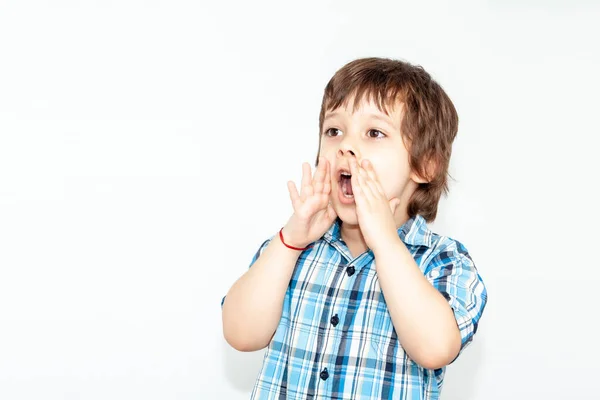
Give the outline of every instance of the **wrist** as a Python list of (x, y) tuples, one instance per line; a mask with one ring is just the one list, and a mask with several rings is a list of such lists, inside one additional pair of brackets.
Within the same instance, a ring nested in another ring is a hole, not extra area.
[(370, 247), (374, 254), (380, 253), (395, 247), (401, 242), (400, 238), (397, 235), (395, 231), (393, 235), (382, 235), (381, 237), (374, 241), (374, 245)]
[(298, 242), (294, 240), (290, 240), (289, 229), (286, 229), (286, 227), (282, 227), (279, 232), (279, 238), (283, 245), (288, 248), (297, 251), (303, 251), (308, 249), (311, 247), (308, 243), (304, 243)]

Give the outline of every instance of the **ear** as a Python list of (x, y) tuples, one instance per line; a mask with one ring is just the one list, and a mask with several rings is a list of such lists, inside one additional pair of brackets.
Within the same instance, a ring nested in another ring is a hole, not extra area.
[(413, 171), (412, 173), (411, 171), (410, 178), (411, 180), (418, 184), (427, 183), (430, 181), (426, 179), (421, 177), (420, 175)]
[(431, 159), (426, 162), (426, 167), (425, 176), (423, 176), (418, 172), (413, 170), (410, 174), (410, 179), (414, 181), (415, 183), (419, 184), (428, 183), (432, 180), (435, 175), (436, 169), (436, 163)]

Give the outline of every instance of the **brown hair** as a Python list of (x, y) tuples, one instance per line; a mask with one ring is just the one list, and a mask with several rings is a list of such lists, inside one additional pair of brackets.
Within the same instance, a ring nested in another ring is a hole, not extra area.
[(412, 65), (403, 61), (381, 58), (362, 58), (350, 62), (337, 71), (325, 88), (319, 118), (319, 152), (320, 150), (324, 116), (326, 111), (332, 111), (343, 105), (346, 106), (350, 98), (354, 97), (354, 112), (366, 94), (369, 100), (374, 100), (381, 111), (386, 113), (399, 103), (403, 103), (403, 118), (400, 125), (402, 134), (409, 153), (410, 168), (429, 182), (420, 183), (410, 199), (407, 208), (409, 218), (419, 214), (429, 222), (435, 219), (441, 194), (448, 194), (448, 170), (452, 147), (458, 128), (458, 115), (452, 102), (439, 84), (420, 66)]

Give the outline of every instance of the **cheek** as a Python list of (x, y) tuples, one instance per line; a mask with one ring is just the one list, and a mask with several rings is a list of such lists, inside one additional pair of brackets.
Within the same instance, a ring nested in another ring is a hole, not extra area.
[(320, 146), (320, 150), (322, 153), (325, 152), (331, 152), (334, 146), (331, 145), (333, 144), (329, 142), (331, 141), (325, 138), (322, 138), (321, 141)]
[(381, 163), (373, 166), (378, 180), (385, 194), (389, 198), (396, 197), (403, 191), (405, 184), (403, 177), (403, 174), (397, 163), (386, 163)]
[(331, 162), (335, 160), (335, 154), (336, 154), (335, 150), (332, 146), (322, 145), (320, 149), (320, 156), (321, 156), (327, 159)]
[(389, 197), (395, 192), (395, 184), (397, 183), (393, 175), (389, 171), (383, 170), (380, 172), (376, 170), (377, 176), (380, 184), (383, 189), (385, 194)]

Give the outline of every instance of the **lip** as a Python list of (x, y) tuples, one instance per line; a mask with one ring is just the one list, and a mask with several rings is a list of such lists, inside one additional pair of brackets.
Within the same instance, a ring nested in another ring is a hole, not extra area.
[(339, 165), (335, 170), (335, 174), (336, 190), (338, 198), (340, 203), (344, 205), (350, 205), (354, 204), (354, 198), (346, 198), (343, 194), (341, 190), (340, 182), (341, 178), (340, 178), (342, 171), (351, 175), (350, 168), (343, 165)]
[(348, 174), (351, 174), (350, 169), (349, 167), (341, 166), (339, 166), (335, 171), (335, 177), (337, 182), (339, 182), (341, 173), (344, 172)]

